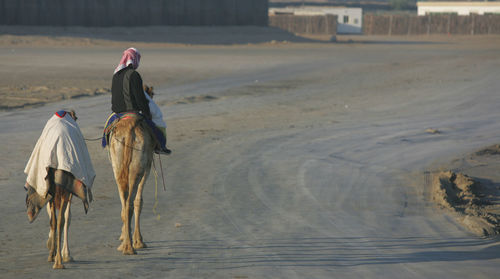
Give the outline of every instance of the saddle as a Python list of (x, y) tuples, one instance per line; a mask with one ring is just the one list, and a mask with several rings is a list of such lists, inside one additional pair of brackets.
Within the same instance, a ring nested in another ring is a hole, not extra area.
[(104, 148), (108, 145), (109, 145), (109, 136), (115, 127), (119, 120), (123, 119), (132, 118), (138, 118), (143, 116), (139, 114), (134, 112), (121, 113), (117, 113), (113, 112), (108, 118), (105, 123), (104, 128), (101, 145), (102, 144), (103, 149)]
[(149, 125), (146, 125), (150, 128), (150, 132), (155, 140), (157, 146), (162, 146), (161, 143), (166, 141), (165, 137), (152, 121), (145, 118), (142, 114), (134, 112), (118, 113), (113, 112), (106, 121), (104, 128), (102, 140), (102, 147), (105, 148), (109, 143), (109, 136), (115, 127), (118, 122), (122, 119), (133, 118), (139, 118), (145, 121)]

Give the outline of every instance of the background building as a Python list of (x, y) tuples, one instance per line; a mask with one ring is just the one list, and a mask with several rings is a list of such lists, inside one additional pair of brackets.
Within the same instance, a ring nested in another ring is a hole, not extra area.
[(417, 2), (418, 15), (421, 16), (429, 14), (440, 13), (463, 15), (478, 14), (478, 15), (489, 14), (500, 14), (500, 2)]

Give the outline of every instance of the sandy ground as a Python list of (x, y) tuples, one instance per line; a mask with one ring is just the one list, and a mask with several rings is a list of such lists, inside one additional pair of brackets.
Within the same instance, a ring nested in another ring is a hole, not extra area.
[[(459, 213), (439, 207), (433, 200), (431, 174), (449, 170), (467, 175), (494, 189), (500, 185), (499, 155), (474, 152), (500, 142), (499, 101), (500, 37), (337, 37), (337, 43), (315, 42), (271, 29), (138, 28), (133, 30), (14, 28), (0, 27), (0, 86), (3, 110), (0, 114), (0, 198), (0, 275), (5, 278), (88, 278), (439, 278), (493, 278), (498, 275), (500, 260), (498, 238), (480, 236), (463, 224)], [(67, 264), (65, 270), (52, 270), (45, 244), (48, 231), (48, 218), (43, 212), (33, 224), (28, 223), (24, 203), (24, 167), (44, 124), (54, 111), (68, 106), (76, 109), (83, 134), (90, 139), (98, 138), (110, 109), (109, 82), (122, 50), (130, 46), (138, 46), (143, 56), (140, 71), (145, 82), (156, 86), (157, 100), (166, 116), (169, 145), (175, 153), (162, 159), (166, 183), (166, 192), (151, 174), (144, 191), (145, 201), (142, 217), (142, 232), (148, 247), (134, 256), (124, 256), (116, 251), (121, 225), (119, 200), (106, 150), (101, 149), (99, 141), (87, 141), (97, 175), (93, 190), (95, 200), (86, 216), (79, 201), (74, 200), (70, 233), (70, 249), (75, 261)], [(38, 98), (37, 102), (22, 109), (4, 110), (12, 102), (5, 96), (11, 88), (25, 92), (19, 98)], [(67, 97), (47, 97), (53, 90)]]

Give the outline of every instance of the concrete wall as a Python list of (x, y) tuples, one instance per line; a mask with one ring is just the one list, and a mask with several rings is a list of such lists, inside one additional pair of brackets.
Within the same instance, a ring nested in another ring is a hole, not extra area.
[(265, 26), (268, 22), (268, 0), (263, 0), (0, 0), (0, 25), (43, 25), (66, 26), (72, 25), (83, 26), (133, 26), (156, 25), (258, 25)]

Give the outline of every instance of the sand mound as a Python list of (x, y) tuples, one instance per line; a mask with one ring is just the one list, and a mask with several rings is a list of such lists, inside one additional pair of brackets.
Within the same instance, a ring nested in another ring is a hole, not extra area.
[(10, 86), (0, 87), (0, 110), (5, 110), (25, 108), (31, 106), (42, 105), (51, 102), (55, 102), (67, 99), (71, 99), (101, 95), (110, 93), (110, 89), (106, 88), (100, 88), (94, 89), (88, 88), (66, 87), (31, 86), (27, 86), (9, 87)]
[(475, 233), (486, 236), (491, 236), (500, 234), (500, 215), (495, 213), (495, 205), (491, 202), (499, 197), (491, 193), (491, 189), (487, 189), (481, 183), (462, 173), (455, 173), (451, 171), (446, 171), (434, 175), (432, 182), (432, 197), (435, 202), (442, 207), (453, 211), (457, 213), (461, 222), (468, 228)]
[(495, 144), (497, 145), (493, 145), (480, 150), (475, 153), (475, 154), (479, 156), (488, 155), (500, 155), (500, 144)]

